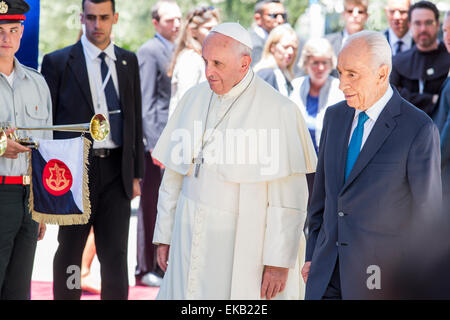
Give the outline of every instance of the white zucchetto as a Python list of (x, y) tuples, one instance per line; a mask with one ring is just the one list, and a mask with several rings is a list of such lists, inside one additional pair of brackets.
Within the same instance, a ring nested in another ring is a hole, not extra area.
[(228, 23), (223, 23), (218, 25), (211, 30), (211, 32), (214, 32), (219, 33), (232, 38), (237, 41), (245, 45), (251, 49), (253, 49), (253, 46), (252, 41), (250, 35), (247, 30), (238, 23), (230, 22), (226, 22)]

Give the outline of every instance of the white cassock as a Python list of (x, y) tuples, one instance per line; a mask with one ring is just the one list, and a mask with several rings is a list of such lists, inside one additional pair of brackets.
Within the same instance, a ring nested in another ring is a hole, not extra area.
[[(305, 219), (308, 194), (306, 175), (315, 171), (317, 159), (308, 130), (296, 105), (249, 71), (242, 81), (226, 94), (219, 96), (212, 92), (207, 82), (201, 83), (188, 91), (181, 100), (151, 155), (167, 167), (159, 192), (158, 211), (153, 244), (170, 244), (169, 263), (157, 299), (260, 299), (260, 294), (264, 265), (290, 268), (286, 288), (276, 299), (298, 299), (300, 294), (300, 275), (298, 259), (299, 245)], [(205, 162), (200, 168), (198, 177), (194, 176), (193, 158), (198, 156), (209, 104), (210, 108), (206, 129), (205, 140), (211, 142), (204, 148)], [(235, 100), (237, 100), (216, 130), (212, 130)], [(214, 139), (208, 139), (211, 132)]]

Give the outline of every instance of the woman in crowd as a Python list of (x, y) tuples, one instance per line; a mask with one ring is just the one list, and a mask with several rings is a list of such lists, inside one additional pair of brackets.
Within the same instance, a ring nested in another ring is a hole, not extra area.
[(336, 103), (344, 99), (344, 95), (339, 89), (339, 80), (330, 75), (331, 71), (336, 67), (337, 60), (330, 42), (326, 39), (322, 38), (312, 38), (304, 46), (301, 54), (300, 63), (306, 75), (295, 79), (292, 82), (293, 89), (290, 95), (290, 97), (299, 107), (304, 117), (311, 135), (317, 153), (318, 150), (323, 119), (327, 107)]
[(297, 55), (299, 41), (296, 32), (288, 24), (284, 24), (278, 26), (271, 31), (266, 42), (263, 52), (261, 61), (255, 65), (254, 70), (257, 74), (281, 93), (286, 96), (289, 96), (292, 89), (291, 82), (294, 76), (293, 70)]
[(178, 44), (173, 56), (171, 64), (168, 69), (168, 76), (172, 78), (171, 98), (169, 108), (169, 117), (170, 117), (184, 93), (189, 89), (200, 82), (206, 81), (205, 72), (205, 67), (203, 59), (201, 55), (203, 41), (212, 28), (214, 28), (220, 22), (219, 11), (213, 7), (200, 7), (190, 11), (187, 15)]

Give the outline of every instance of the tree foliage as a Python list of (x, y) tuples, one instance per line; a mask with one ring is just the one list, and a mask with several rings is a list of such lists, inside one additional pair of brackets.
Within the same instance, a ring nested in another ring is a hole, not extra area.
[[(39, 49), (42, 55), (74, 43), (78, 39), (81, 28), (79, 15), (81, 11), (81, 0), (69, 0), (47, 1), (43, 0), (41, 4), (40, 43)], [(116, 0), (116, 9), (119, 14), (119, 22), (114, 28), (114, 40), (116, 44), (130, 50), (135, 51), (148, 39), (154, 35), (154, 29), (150, 17), (151, 8), (157, 0)], [(245, 27), (250, 27), (253, 17), (254, 6), (257, 0), (216, 0), (212, 1), (186, 0), (178, 1), (184, 15), (195, 6), (214, 6), (220, 10), (222, 21), (238, 21)], [(308, 0), (286, 0), (284, 3), (289, 13), (288, 21), (293, 24), (304, 11), (308, 4)]]
[[(80, 20), (81, 0), (63, 0), (53, 1), (41, 0), (40, 41), (39, 47), (41, 55), (61, 48), (74, 43), (78, 39), (81, 28)], [(136, 51), (144, 42), (154, 35), (154, 29), (150, 17), (151, 8), (157, 0), (116, 0), (116, 9), (119, 13), (119, 21), (113, 30), (114, 42), (118, 45), (132, 51)], [(214, 6), (221, 11), (222, 22), (231, 21), (239, 22), (246, 28), (250, 27), (253, 19), (255, 0), (177, 0), (184, 15), (195, 6)], [(387, 26), (383, 8), (387, 0), (377, 1), (371, 0), (369, 8), (370, 16), (366, 27), (379, 31)], [(342, 1), (332, 0), (320, 0), (327, 16), (327, 32), (342, 28), (342, 22), (335, 9), (342, 5)], [(297, 21), (305, 12), (309, 4), (309, 0), (283, 0), (288, 13), (288, 22), (294, 26), (298, 25)], [(442, 0), (431, 0), (439, 5)]]

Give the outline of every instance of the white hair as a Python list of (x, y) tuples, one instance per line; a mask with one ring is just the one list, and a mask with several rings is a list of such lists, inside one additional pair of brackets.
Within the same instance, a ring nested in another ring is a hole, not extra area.
[(252, 50), (252, 49), (242, 43), (236, 41), (236, 48), (239, 56), (251, 56)]
[(368, 51), (371, 57), (371, 60), (373, 64), (373, 68), (376, 69), (384, 65), (388, 66), (389, 70), (389, 75), (392, 69), (392, 53), (391, 48), (386, 38), (382, 33), (374, 31), (369, 31), (365, 30), (356, 33), (348, 37), (346, 41), (344, 46), (346, 46), (353, 41), (357, 39), (363, 39), (367, 45)]

